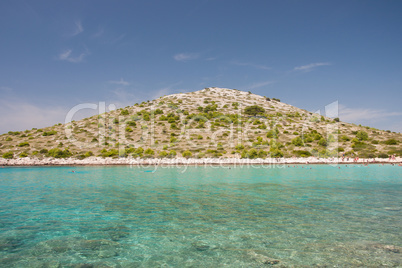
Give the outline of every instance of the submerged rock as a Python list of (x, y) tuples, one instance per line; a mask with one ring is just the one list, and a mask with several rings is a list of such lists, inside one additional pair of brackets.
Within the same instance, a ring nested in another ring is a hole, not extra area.
[(258, 262), (262, 264), (274, 265), (279, 263), (280, 261), (281, 260), (274, 259), (261, 254), (259, 254), (253, 251), (248, 251), (248, 255), (253, 259)]
[(205, 251), (210, 249), (211, 247), (206, 243), (202, 241), (197, 241), (192, 243), (192, 247), (199, 251)]
[(375, 244), (373, 244), (372, 247), (378, 249), (379, 249), (390, 252), (396, 253), (400, 253), (402, 252), (402, 248), (394, 245)]

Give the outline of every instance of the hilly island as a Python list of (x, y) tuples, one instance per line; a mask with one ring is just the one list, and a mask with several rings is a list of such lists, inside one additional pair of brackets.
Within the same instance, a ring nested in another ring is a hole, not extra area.
[[(339, 121), (336, 105), (331, 112), (314, 113), (292, 106), (270, 96), (261, 96), (241, 90), (210, 87), (195, 92), (174, 94), (95, 115), (84, 119), (42, 128), (22, 131), (11, 131), (0, 136), (0, 165), (91, 163), (107, 164), (109, 159), (136, 159), (140, 161), (147, 161), (181, 159), (209, 159), (213, 162), (226, 159), (271, 159), (293, 159), (305, 163), (307, 159), (335, 159), (345, 161), (360, 159), (370, 159), (378, 161), (402, 157), (402, 134), (368, 127)], [(70, 162), (52, 161), (69, 158)]]

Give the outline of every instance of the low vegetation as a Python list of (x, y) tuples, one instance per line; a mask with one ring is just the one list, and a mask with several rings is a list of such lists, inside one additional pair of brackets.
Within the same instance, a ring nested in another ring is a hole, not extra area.
[(401, 134), (341, 122), (338, 118), (333, 119), (288, 105), (275, 98), (258, 96), (254, 94), (237, 90), (207, 88), (200, 91), (170, 95), (81, 120), (40, 129), (34, 129), (23, 131), (11, 131), (0, 136), (0, 149), (2, 157), (8, 159), (24, 157), (41, 158), (45, 157), (64, 158), (72, 157), (82, 159), (94, 156), (115, 158), (119, 157), (164, 158), (182, 157), (186, 158), (219, 157), (234, 157), (251, 159), (273, 157), (331, 157), (335, 156), (386, 157), (393, 155), (402, 156)]

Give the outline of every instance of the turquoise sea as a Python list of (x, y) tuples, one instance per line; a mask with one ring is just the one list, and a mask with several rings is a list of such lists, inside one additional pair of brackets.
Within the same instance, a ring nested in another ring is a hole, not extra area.
[(368, 166), (352, 165), (335, 167), (326, 165), (298, 166), (282, 166), (172, 167), (135, 167), (125, 166), (103, 167), (14, 167), (0, 168), (0, 267), (263, 267), (271, 265), (277, 267), (402, 267), (402, 167), (373, 165)]

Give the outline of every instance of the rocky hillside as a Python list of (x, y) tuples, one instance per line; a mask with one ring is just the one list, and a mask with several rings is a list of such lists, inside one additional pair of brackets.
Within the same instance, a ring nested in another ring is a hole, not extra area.
[(81, 159), (89, 156), (118, 157), (128, 156), (135, 157), (173, 157), (178, 156), (204, 158), (202, 157), (236, 157), (241, 158), (296, 157), (318, 156), (322, 157), (343, 156), (358, 156), (362, 158), (387, 157), (394, 154), (402, 156), (402, 134), (340, 122), (338, 118), (331, 118), (309, 112), (284, 103), (279, 100), (233, 89), (207, 88), (196, 92), (175, 94), (161, 97), (155, 100), (119, 109), (66, 124), (60, 124), (41, 129), (33, 129), (20, 132), (10, 132), (0, 136), (0, 154), (3, 158), (32, 157), (42, 158), (50, 156), (58, 158), (73, 157)]

